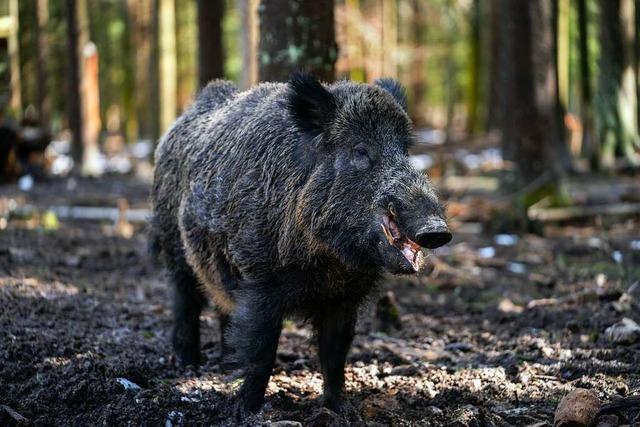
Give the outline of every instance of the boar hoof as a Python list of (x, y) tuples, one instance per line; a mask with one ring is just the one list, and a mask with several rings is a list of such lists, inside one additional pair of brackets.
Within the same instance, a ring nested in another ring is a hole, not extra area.
[(235, 405), (234, 412), (235, 417), (236, 421), (241, 422), (246, 421), (255, 415), (259, 410), (261, 405), (252, 405), (256, 407), (249, 406), (242, 400), (238, 400)]
[(202, 362), (202, 358), (199, 350), (184, 350), (182, 351), (177, 351), (178, 361), (179, 359), (180, 366), (184, 367), (191, 366), (199, 366)]
[(322, 406), (340, 415), (346, 416), (356, 411), (354, 409), (347, 399), (340, 397), (329, 396), (325, 396), (322, 400)]

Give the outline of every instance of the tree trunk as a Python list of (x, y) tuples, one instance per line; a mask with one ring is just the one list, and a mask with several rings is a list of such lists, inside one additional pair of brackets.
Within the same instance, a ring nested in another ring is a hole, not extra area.
[(37, 0), (36, 48), (37, 52), (37, 62), (36, 66), (37, 70), (37, 106), (39, 117), (39, 121), (40, 127), (47, 135), (49, 131), (50, 109), (50, 104), (48, 95), (47, 80), (47, 65), (49, 53), (47, 31), (47, 27), (49, 15), (48, 8), (48, 0)]
[(81, 87), (82, 105), (83, 140), (84, 144), (83, 149), (83, 156), (82, 171), (83, 175), (96, 176), (101, 172), (99, 164), (99, 135), (101, 130), (99, 88), (99, 57), (96, 45), (90, 41), (83, 47), (82, 54), (82, 83)]
[(631, 0), (600, 0), (600, 43), (601, 47), (600, 66), (600, 71), (596, 96), (596, 127), (601, 148), (600, 159), (600, 167), (610, 169), (614, 167), (616, 154), (622, 154), (631, 162), (637, 164), (639, 159), (634, 150), (634, 146), (638, 145), (638, 137), (635, 88), (635, 80), (633, 70), (631, 49), (633, 33), (631, 21)]
[(137, 126), (136, 138), (149, 138), (153, 135), (152, 126), (152, 110), (149, 106), (152, 91), (152, 87), (149, 72), (151, 68), (152, 46), (153, 35), (152, 30), (153, 19), (152, 12), (152, 0), (128, 0), (127, 4), (130, 29), (130, 38), (131, 44), (134, 48), (133, 54), (135, 85), (134, 91), (135, 95), (134, 104)]
[(66, 0), (67, 39), (68, 69), (68, 117), (69, 125), (72, 135), (72, 157), (75, 164), (75, 168), (80, 168), (83, 157), (83, 146), (82, 115), (80, 91), (81, 80), (80, 75), (79, 42), (79, 29), (77, 19), (78, 15), (77, 10), (77, 4), (76, 0)]
[(175, 11), (175, 0), (159, 0), (159, 25), (158, 29), (159, 43), (159, 67), (160, 73), (159, 77), (160, 107), (160, 131), (165, 132), (171, 125), (175, 119), (177, 110), (177, 85), (176, 42)]
[(488, 90), (486, 106), (487, 110), (486, 123), (487, 130), (493, 130), (500, 127), (500, 107), (501, 103), (500, 88), (502, 78), (500, 65), (502, 29), (501, 16), (501, 0), (491, 0), (489, 7), (490, 35), (489, 46), (489, 53)]
[(197, 0), (198, 29), (198, 69), (199, 83), (200, 87), (204, 87), (209, 81), (218, 78), (222, 78), (224, 74), (224, 61), (222, 33), (222, 22), (224, 14), (224, 0)]
[(470, 13), (471, 15), (470, 43), (471, 53), (469, 60), (469, 76), (470, 80), (469, 85), (467, 116), (467, 132), (472, 135), (477, 130), (478, 122), (478, 112), (480, 93), (481, 70), (480, 61), (481, 40), (480, 29), (481, 22), (480, 0), (473, 0)]
[(424, 7), (420, 0), (411, 0), (411, 7), (412, 15), (411, 22), (411, 32), (412, 46), (411, 53), (410, 92), (409, 96), (411, 104), (409, 111), (415, 123), (420, 124), (424, 124), (424, 113), (423, 104), (426, 93), (426, 76), (427, 72), (426, 67), (425, 28)]
[(259, 10), (260, 32), (259, 55), (259, 80), (264, 81), (287, 81), (293, 71), (302, 71), (309, 72), (322, 81), (330, 81), (334, 79), (335, 62), (337, 58), (337, 47), (335, 39), (334, 12), (334, 0), (261, 0)]
[(571, 170), (571, 159), (566, 137), (564, 120), (569, 100), (570, 62), (571, 57), (570, 12), (570, 0), (552, 0), (551, 5), (552, 51), (552, 69), (554, 74), (553, 79), (554, 88), (553, 89), (555, 109), (555, 117), (553, 123), (553, 136), (552, 147), (555, 152), (558, 166), (562, 171)]
[(542, 176), (557, 177), (561, 172), (553, 146), (554, 139), (555, 103), (555, 81), (550, 3), (543, 0), (533, 0), (525, 3), (509, 0), (501, 0), (501, 53), (500, 57), (501, 75), (501, 126), (503, 141), (503, 152), (506, 159), (514, 162), (517, 168), (516, 180), (505, 179), (506, 186), (520, 188), (538, 180), (544, 180)]
[(10, 98), (9, 105), (15, 114), (21, 116), (22, 114), (21, 85), (19, 46), (19, 9), (18, 0), (9, 0), (9, 12), (12, 25), (9, 36), (8, 42), (8, 46), (10, 66)]
[(160, 136), (160, 104), (159, 63), (159, 0), (151, 0), (151, 43), (149, 67), (150, 101), (149, 109), (150, 111), (151, 137), (154, 142), (157, 142)]
[(398, 7), (397, 0), (381, 0), (382, 22), (382, 72), (383, 76), (397, 78), (397, 63), (396, 56), (398, 49)]
[(595, 153), (593, 142), (593, 120), (592, 103), (591, 74), (589, 62), (588, 38), (589, 38), (587, 22), (588, 22), (588, 14), (586, 0), (577, 0), (578, 46), (579, 53), (580, 97), (580, 113), (582, 120), (583, 129), (582, 148), (582, 155), (591, 160), (592, 160)]
[[(635, 27), (634, 50), (635, 80), (636, 78), (636, 103), (640, 105), (640, 0), (635, 0)], [(637, 128), (640, 129), (640, 106), (636, 107), (637, 113)]]
[(241, 88), (246, 89), (257, 83), (257, 46), (258, 42), (257, 13), (257, 0), (237, 0), (238, 8), (240, 12), (243, 31), (241, 35), (242, 54), (243, 64), (240, 82)]
[(561, 104), (563, 110), (567, 108), (569, 100), (571, 46), (570, 25), (570, 0), (552, 0), (553, 6), (553, 27), (555, 35), (554, 38), (555, 49), (554, 57), (557, 64), (556, 68), (558, 92), (558, 99)]

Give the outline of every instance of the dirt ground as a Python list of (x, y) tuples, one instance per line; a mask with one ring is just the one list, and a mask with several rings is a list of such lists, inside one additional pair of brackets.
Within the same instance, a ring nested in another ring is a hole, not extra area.
[[(466, 223), (458, 223), (453, 242), (431, 255), (433, 272), (418, 277), (386, 278), (380, 292), (392, 291), (397, 300), (402, 328), (384, 333), (377, 331), (374, 304), (364, 307), (347, 368), (347, 390), (353, 410), (348, 422), (318, 408), (321, 382), (309, 327), (288, 321), (281, 338), (276, 365), (263, 410), (247, 424), (280, 426), (340, 424), (416, 426), (551, 425), (559, 400), (575, 387), (593, 389), (604, 403), (618, 396), (640, 395), (640, 340), (630, 343), (613, 343), (604, 331), (626, 317), (640, 323), (637, 301), (625, 293), (640, 276), (640, 227), (637, 219), (594, 225), (587, 223), (546, 228), (545, 238), (536, 235), (498, 236), (482, 234)], [(218, 353), (220, 344), (216, 316), (210, 308), (203, 315), (203, 351), (206, 362), (196, 370), (177, 368), (170, 346), (171, 305), (166, 276), (147, 256), (147, 240), (143, 225), (136, 225), (130, 237), (111, 222), (57, 220), (46, 215), (32, 214), (0, 222), (0, 425), (20, 424), (73, 426), (88, 425), (232, 425), (230, 399), (240, 380), (220, 374)], [(0, 205), (35, 206), (37, 213), (52, 205), (116, 206), (118, 198), (126, 198), (132, 207), (145, 207), (149, 186), (128, 178), (37, 183), (29, 193), (19, 192), (15, 186), (0, 187)], [(638, 423), (639, 408), (615, 412), (608, 425)]]

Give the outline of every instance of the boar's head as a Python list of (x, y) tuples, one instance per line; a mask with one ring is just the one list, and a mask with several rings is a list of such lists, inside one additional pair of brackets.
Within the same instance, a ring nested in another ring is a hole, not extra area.
[(315, 247), (327, 248), (350, 268), (371, 268), (396, 273), (413, 273), (419, 271), (424, 262), (423, 248), (437, 248), (449, 242), (452, 236), (446, 224), (443, 209), (432, 186), (425, 175), (411, 166), (407, 151), (412, 139), (411, 122), (406, 112), (406, 99), (401, 86), (392, 79), (380, 79), (373, 86), (345, 81), (325, 87), (308, 75), (297, 74), (288, 84), (287, 107), (300, 135), (298, 159), (307, 171), (307, 179), (297, 199), (296, 222)]

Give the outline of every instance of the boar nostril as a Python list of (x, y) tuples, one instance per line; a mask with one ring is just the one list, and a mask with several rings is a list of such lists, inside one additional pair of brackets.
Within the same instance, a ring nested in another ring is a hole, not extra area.
[(430, 249), (434, 249), (442, 246), (448, 243), (452, 238), (452, 234), (445, 228), (435, 228), (425, 227), (419, 231), (416, 235), (416, 243), (423, 247)]

